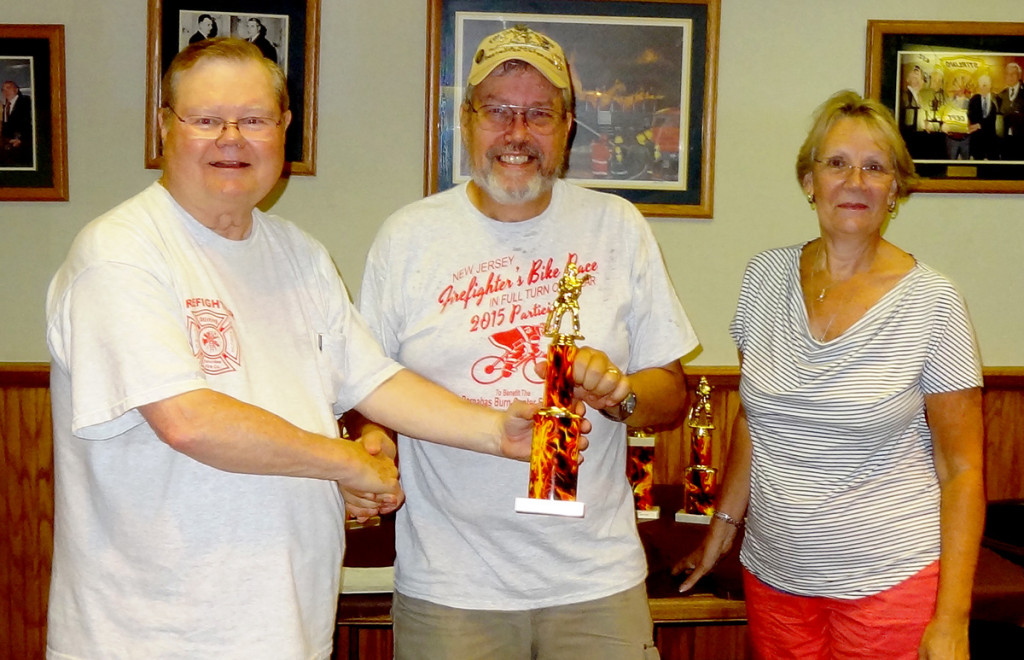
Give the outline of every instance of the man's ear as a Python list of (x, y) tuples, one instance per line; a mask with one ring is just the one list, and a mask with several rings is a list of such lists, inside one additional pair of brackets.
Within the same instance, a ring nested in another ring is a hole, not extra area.
[(468, 102), (464, 102), (460, 108), (460, 125), (461, 137), (464, 144), (467, 140), (467, 134), (469, 122), (471, 121), (471, 115), (472, 113), (470, 104)]
[(161, 140), (161, 150), (166, 141), (167, 132), (169, 128), (166, 123), (166, 116), (169, 109), (165, 107), (158, 108), (157, 117), (158, 130)]

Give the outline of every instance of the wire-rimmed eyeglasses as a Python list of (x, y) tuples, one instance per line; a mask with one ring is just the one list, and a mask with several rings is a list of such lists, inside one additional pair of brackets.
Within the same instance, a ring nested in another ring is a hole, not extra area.
[(894, 175), (893, 170), (877, 162), (869, 162), (862, 165), (858, 165), (848, 162), (845, 158), (838, 156), (833, 156), (822, 159), (814, 159), (814, 162), (819, 164), (823, 173), (836, 178), (848, 178), (855, 169), (859, 169), (866, 179), (876, 181), (882, 181)]
[(521, 106), (504, 104), (487, 104), (477, 107), (470, 107), (480, 118), (481, 127), (485, 130), (498, 132), (508, 130), (513, 124), (517, 115), (522, 115), (528, 129), (537, 134), (544, 135), (552, 133), (560, 124), (561, 120), (565, 117), (565, 113), (550, 108)]
[(199, 138), (206, 139), (218, 139), (229, 126), (234, 126), (245, 139), (253, 141), (259, 141), (268, 140), (274, 137), (276, 128), (281, 125), (283, 119), (275, 119), (267, 117), (256, 116), (242, 117), (234, 121), (229, 121), (221, 117), (206, 115), (190, 115), (182, 117), (171, 106), (164, 106), (182, 123), (187, 127), (192, 134)]

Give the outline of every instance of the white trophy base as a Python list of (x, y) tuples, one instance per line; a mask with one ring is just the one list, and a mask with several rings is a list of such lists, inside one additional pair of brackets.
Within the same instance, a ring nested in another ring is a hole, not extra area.
[(650, 509), (640, 510), (642, 509), (636, 509), (636, 516), (637, 520), (655, 520), (660, 518), (660, 507), (655, 506)]
[(687, 514), (682, 510), (678, 510), (675, 515), (675, 522), (702, 524), (709, 525), (712, 517), (709, 515), (691, 514)]
[(585, 516), (585, 503), (572, 501), (537, 499), (521, 497), (515, 499), (515, 511), (519, 513), (539, 514), (581, 518)]

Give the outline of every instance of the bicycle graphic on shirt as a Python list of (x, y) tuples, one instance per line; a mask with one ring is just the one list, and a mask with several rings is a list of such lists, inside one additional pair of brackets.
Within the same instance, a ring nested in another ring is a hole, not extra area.
[(489, 339), (496, 347), (502, 350), (502, 354), (486, 356), (477, 360), (471, 367), (471, 374), (474, 380), (481, 384), (490, 384), (513, 375), (517, 370), (521, 370), (524, 377), (531, 383), (539, 384), (545, 382), (536, 373), (537, 360), (543, 356), (539, 343), (542, 326), (524, 325), (490, 335)]

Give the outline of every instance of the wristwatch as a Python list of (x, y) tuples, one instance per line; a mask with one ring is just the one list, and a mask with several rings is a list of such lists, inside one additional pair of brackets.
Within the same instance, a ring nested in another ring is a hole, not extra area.
[(619, 404), (617, 407), (604, 408), (599, 410), (600, 414), (613, 421), (620, 422), (624, 422), (634, 411), (636, 407), (637, 397), (635, 393), (631, 391)]

